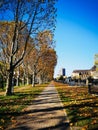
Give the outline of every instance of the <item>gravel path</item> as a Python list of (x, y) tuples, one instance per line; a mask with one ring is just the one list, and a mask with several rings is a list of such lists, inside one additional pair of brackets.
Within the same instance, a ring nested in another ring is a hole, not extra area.
[(18, 116), (16, 124), (11, 126), (11, 128), (7, 128), (6, 130), (70, 130), (69, 125), (69, 120), (68, 122), (66, 114), (63, 108), (63, 106), (58, 95), (58, 93), (56, 89), (52, 83), (47, 87), (46, 87), (42, 93), (33, 101), (34, 103), (27, 108), (25, 113), (21, 116)]

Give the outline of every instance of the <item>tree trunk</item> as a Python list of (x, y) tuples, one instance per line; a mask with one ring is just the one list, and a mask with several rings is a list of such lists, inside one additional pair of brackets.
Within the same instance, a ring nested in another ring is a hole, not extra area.
[(19, 76), (17, 76), (16, 86), (19, 86)]
[(13, 88), (13, 74), (14, 70), (12, 69), (10, 69), (8, 75), (7, 80), (6, 91), (6, 95), (10, 95), (9, 96), (13, 94), (12, 88), (13, 90), (12, 86)]
[(88, 79), (86, 79), (86, 86), (88, 86)]
[(22, 81), (22, 85), (25, 85), (25, 76), (23, 76)]
[(35, 72), (33, 72), (32, 79), (32, 87), (36, 86), (35, 85)]
[(2, 74), (1, 77), (1, 88), (4, 89), (4, 80)]
[(39, 84), (42, 84), (42, 79), (40, 75), (39, 78)]
[(23, 85), (25, 85), (25, 77), (24, 75), (23, 81)]
[(27, 85), (29, 85), (29, 77), (27, 75)]
[(20, 69), (18, 67), (17, 73), (16, 86), (19, 86), (20, 84)]

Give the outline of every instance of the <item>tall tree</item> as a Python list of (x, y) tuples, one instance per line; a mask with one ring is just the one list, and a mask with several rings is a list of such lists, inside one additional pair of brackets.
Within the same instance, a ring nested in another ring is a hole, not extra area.
[(32, 84), (34, 87), (36, 77), (36, 75), (37, 77), (41, 70), (42, 72), (43, 69), (42, 62), (42, 58), (46, 53), (47, 55), (47, 50), (48, 52), (49, 48), (52, 48), (54, 46), (53, 41), (53, 36), (49, 30), (45, 30), (45, 31), (39, 33), (37, 37), (36, 38), (36, 52), (35, 50), (36, 54), (35, 52), (36, 55), (34, 59), (35, 59), (33, 62), (33, 66), (32, 67), (33, 75), (32, 73), (33, 77), (33, 84)]
[[(35, 37), (38, 32), (40, 32), (46, 29), (46, 30), (49, 29), (52, 34), (55, 28), (55, 24), (56, 10), (54, 5), (55, 5), (56, 0), (14, 0), (4, 0), (1, 2), (0, 11), (0, 19), (3, 21), (7, 21), (5, 22), (1, 22), (2, 29), (1, 27), (0, 30), (0, 43), (1, 47), (0, 52), (2, 55), (2, 57), (7, 57), (5, 58), (7, 65), (8, 63), (7, 80), (6, 95), (12, 95), (12, 85), (13, 75), (15, 68), (21, 64), (23, 59), (26, 54), (27, 47), (28, 43), (30, 43), (31, 39)], [(2, 31), (3, 29), (3, 33)], [(20, 49), (21, 47), (21, 51)]]
[[(38, 75), (43, 69), (44, 68), (45, 68), (48, 61), (48, 56), (49, 54), (51, 58), (52, 59), (52, 55), (51, 54), (53, 54), (52, 51), (51, 52), (50, 54), (49, 52), (50, 49), (51, 51), (53, 47), (53, 39), (52, 35), (49, 30), (45, 31), (47, 30), (44, 31), (39, 33), (38, 36), (37, 36), (35, 41), (36, 43), (33, 50), (29, 53), (24, 60), (24, 62), (26, 70), (26, 74), (28, 75), (32, 75), (32, 86), (34, 86), (35, 85), (36, 75), (38, 80)], [(50, 64), (54, 62), (55, 60), (54, 58), (52, 62), (52, 60), (50, 61), (51, 62)], [(51, 64), (51, 68), (54, 69), (54, 68)], [(45, 57), (46, 54), (47, 58), (47, 59)], [(50, 71), (49, 68), (47, 71)], [(48, 73), (50, 72), (46, 72)], [(43, 72), (44, 74), (44, 71)]]
[(42, 68), (42, 70), (41, 70), (39, 75), (42, 82), (47, 81), (49, 81), (53, 79), (54, 71), (55, 67), (57, 63), (57, 57), (56, 52), (53, 48), (49, 48), (45, 53), (44, 51), (43, 57), (42, 55), (41, 59), (42, 57), (41, 62), (40, 64)]

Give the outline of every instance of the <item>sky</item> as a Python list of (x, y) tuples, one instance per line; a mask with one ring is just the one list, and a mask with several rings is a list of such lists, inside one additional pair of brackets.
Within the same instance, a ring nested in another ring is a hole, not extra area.
[(56, 49), (58, 59), (56, 69), (55, 67), (55, 72), (54, 77), (56, 77), (59, 72), (59, 71), (61, 68), (65, 68), (66, 70), (66, 76), (71, 76), (73, 70), (84, 69), (90, 69), (94, 64), (94, 55), (98, 53), (98, 0), (58, 0), (57, 5), (56, 3), (57, 11), (57, 19), (55, 35), (56, 46), (55, 51)]

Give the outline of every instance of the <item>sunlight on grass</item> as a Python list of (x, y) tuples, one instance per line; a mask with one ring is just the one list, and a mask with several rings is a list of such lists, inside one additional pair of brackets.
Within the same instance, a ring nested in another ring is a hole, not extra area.
[[(16, 116), (21, 115), (24, 108), (28, 107), (28, 106), (33, 104), (33, 100), (37, 95), (38, 97), (38, 94), (42, 92), (42, 90), (49, 84), (45, 84), (41, 85), (37, 85), (34, 87), (33, 87), (30, 85), (26, 86), (22, 86), (16, 87), (14, 89), (14, 95), (10, 96), (6, 96), (0, 95), (0, 130), (3, 130), (7, 126), (9, 122), (11, 122), (15, 121), (15, 117), (18, 117)], [(4, 94), (3, 92), (2, 94)]]
[(74, 86), (72, 87), (65, 84), (55, 82), (56, 87), (59, 93), (61, 100), (62, 101), (67, 112), (68, 117), (70, 121), (70, 123), (73, 128), (73, 130), (74, 130), (74, 127), (80, 127), (86, 130), (93, 130), (98, 129), (98, 95), (90, 94), (88, 94), (88, 89), (85, 85), (85, 87), (80, 87)]

